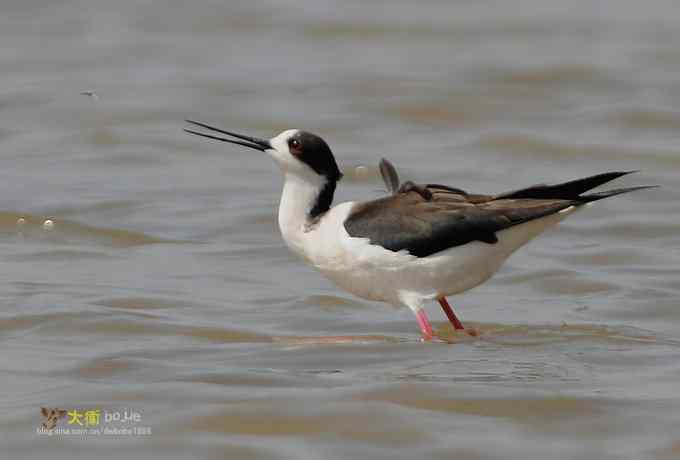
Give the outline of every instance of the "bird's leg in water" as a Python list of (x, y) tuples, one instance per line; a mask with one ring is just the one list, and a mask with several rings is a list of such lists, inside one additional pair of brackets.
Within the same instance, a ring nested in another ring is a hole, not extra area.
[(426, 313), (424, 309), (421, 309), (416, 313), (416, 317), (421, 330), (422, 336), (423, 341), (431, 341), (433, 337), (433, 330), (431, 325), (427, 317)]
[(438, 300), (447, 317), (453, 326), (457, 330), (465, 330), (469, 335), (473, 336), (477, 336), (478, 334), (477, 330), (473, 329), (465, 329), (462, 323), (457, 317), (455, 313), (444, 296), (438, 299)]
[(465, 329), (463, 325), (457, 317), (445, 297), (438, 298), (438, 300), (447, 317), (456, 330), (461, 330)]

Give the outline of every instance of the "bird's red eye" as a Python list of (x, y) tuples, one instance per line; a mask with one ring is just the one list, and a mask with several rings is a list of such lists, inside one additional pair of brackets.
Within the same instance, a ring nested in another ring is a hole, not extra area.
[(291, 139), (289, 143), (289, 146), (292, 154), (297, 154), (301, 153), (301, 144), (299, 140), (295, 139)]

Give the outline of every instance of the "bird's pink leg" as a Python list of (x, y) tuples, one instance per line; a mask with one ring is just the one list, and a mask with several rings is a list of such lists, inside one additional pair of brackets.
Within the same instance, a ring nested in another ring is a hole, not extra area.
[(475, 329), (465, 329), (460, 321), (455, 314), (445, 297), (438, 298), (438, 300), (450, 322), (456, 330), (465, 330), (466, 333), (471, 336), (477, 336), (481, 333)]
[(433, 334), (433, 330), (431, 325), (427, 317), (426, 313), (424, 309), (420, 309), (416, 314), (416, 317), (421, 330), (423, 336), (423, 340), (428, 341), (432, 340)]
[(465, 329), (463, 325), (457, 317), (445, 297), (442, 297), (438, 299), (441, 306), (449, 320), (456, 330), (461, 330)]

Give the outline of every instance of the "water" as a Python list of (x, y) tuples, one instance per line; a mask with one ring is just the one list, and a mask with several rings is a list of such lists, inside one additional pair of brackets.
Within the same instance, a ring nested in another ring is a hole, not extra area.
[[(2, 84), (0, 91), (0, 341), (1, 458), (255, 458), (259, 459), (366, 458), (533, 458), (666, 459), (680, 456), (678, 381), (680, 376), (680, 204), (680, 79), (680, 15), (674, 2), (599, 1), (377, 2), (139, 2), (5, 0), (0, 21)], [(337, 201), (380, 196), (382, 188), (375, 166), (383, 155), (394, 162), (405, 179), (445, 183), (477, 192), (498, 192), (543, 181), (555, 182), (608, 170), (642, 170), (616, 185), (660, 184), (662, 188), (613, 198), (579, 213), (517, 253), (491, 282), (451, 300), (464, 322), (483, 331), (478, 339), (454, 334), (437, 305), (427, 306), (439, 334), (453, 343), (422, 344), (412, 313), (348, 296), (290, 255), (277, 232), (275, 213), (282, 180), (271, 161), (261, 154), (188, 136), (181, 131), (187, 117), (264, 138), (290, 127), (303, 127), (327, 138), (346, 174)], [(142, 419), (127, 426), (151, 429), (151, 435), (37, 435), (41, 406), (85, 410), (105, 412), (137, 412)]]

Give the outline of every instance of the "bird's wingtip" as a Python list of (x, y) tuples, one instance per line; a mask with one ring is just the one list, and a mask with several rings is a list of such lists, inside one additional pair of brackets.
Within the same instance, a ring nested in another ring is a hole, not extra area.
[(396, 194), (399, 188), (399, 177), (396, 169), (393, 164), (383, 157), (380, 161), (379, 165), (379, 169), (384, 182), (389, 192), (393, 194)]

